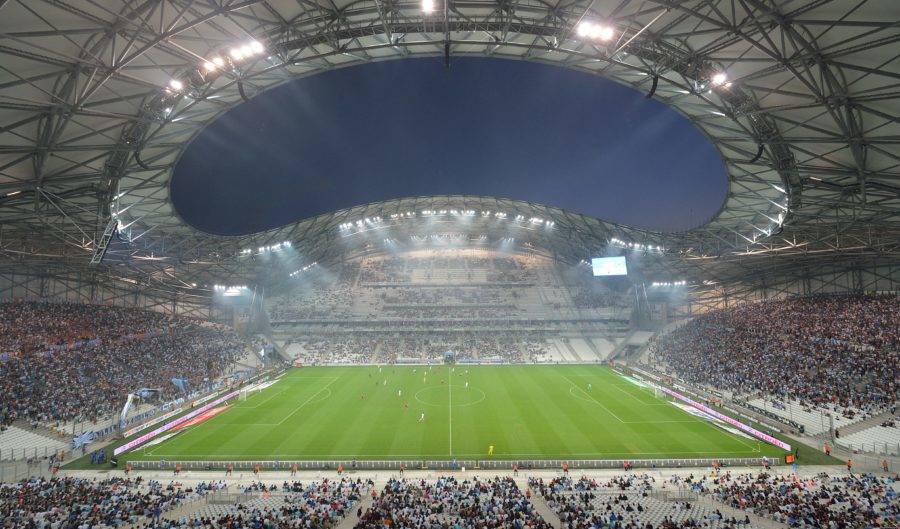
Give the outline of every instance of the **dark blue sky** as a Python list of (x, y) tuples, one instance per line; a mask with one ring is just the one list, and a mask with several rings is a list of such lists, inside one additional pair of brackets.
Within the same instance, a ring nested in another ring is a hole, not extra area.
[(337, 70), (287, 83), (234, 108), (204, 130), (189, 147), (175, 169), (171, 197), (184, 220), (205, 231), (222, 234), (250, 233), (342, 208), (394, 198), (441, 194), (467, 194), (514, 198), (547, 204), (592, 216), (642, 227), (672, 231), (695, 226), (718, 211), (726, 192), (726, 178), (721, 159), (711, 144), (692, 124), (660, 102), (645, 99), (644, 94), (599, 77), (545, 65), (518, 61), (456, 58), (447, 72), (439, 58), (391, 61)]

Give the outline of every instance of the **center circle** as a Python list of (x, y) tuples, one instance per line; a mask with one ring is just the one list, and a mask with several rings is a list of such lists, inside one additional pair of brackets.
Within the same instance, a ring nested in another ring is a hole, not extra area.
[(465, 407), (477, 404), (485, 400), (486, 396), (482, 390), (470, 386), (467, 388), (463, 385), (451, 384), (449, 390), (447, 385), (431, 386), (423, 388), (417, 391), (414, 396), (415, 400), (425, 405), (439, 407)]

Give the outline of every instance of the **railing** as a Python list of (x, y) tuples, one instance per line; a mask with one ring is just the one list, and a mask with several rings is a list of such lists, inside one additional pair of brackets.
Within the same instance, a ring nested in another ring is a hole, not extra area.
[(881, 442), (863, 443), (846, 443), (839, 440), (835, 444), (853, 452), (860, 452), (881, 455), (896, 456), (900, 456), (900, 442), (894, 443)]
[[(344, 471), (361, 470), (398, 470), (402, 467), (408, 470), (437, 470), (441, 471), (470, 470), (511, 470), (515, 465), (519, 470), (542, 469), (561, 469), (566, 464), (570, 470), (583, 469), (622, 469), (625, 463), (629, 463), (633, 468), (648, 468), (711, 467), (715, 461), (723, 466), (748, 467), (762, 467), (766, 458), (756, 457), (754, 458), (703, 458), (683, 459), (671, 458), (620, 460), (539, 459), (525, 460), (333, 460), (276, 461), (272, 460), (208, 461), (171, 460), (149, 461), (139, 460), (130, 462), (134, 469), (157, 470), (171, 470), (180, 464), (183, 470), (223, 470), (231, 466), (237, 470), (252, 470), (258, 466), (261, 470), (273, 470), (288, 471), (295, 464), (299, 470), (335, 471), (341, 466)], [(768, 460), (769, 465), (781, 465), (780, 459), (773, 458)]]
[(41, 459), (48, 458), (54, 454), (58, 456), (65, 450), (61, 449), (56, 446), (31, 446), (20, 448), (0, 448), (0, 461), (9, 461), (33, 459)]
[(651, 498), (661, 501), (673, 502), (678, 501), (696, 501), (700, 497), (698, 493), (688, 488), (679, 488), (677, 489), (671, 489), (663, 490), (655, 489), (649, 493)]

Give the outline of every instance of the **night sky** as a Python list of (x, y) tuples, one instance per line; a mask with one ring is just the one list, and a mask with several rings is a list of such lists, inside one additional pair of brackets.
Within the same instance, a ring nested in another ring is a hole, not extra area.
[(400, 197), (445, 194), (466, 194), (512, 198), (542, 203), (616, 222), (668, 231), (684, 229), (700, 224), (718, 211), (726, 192), (726, 177), (722, 161), (710, 142), (684, 118), (660, 102), (645, 99), (644, 94), (599, 77), (541, 64), (491, 59), (455, 58), (448, 72), (439, 58), (392, 61), (341, 69), (287, 83), (234, 108), (204, 130), (178, 161), (171, 187), (174, 206), (187, 222), (210, 233), (235, 235), (255, 232), (342, 208)]

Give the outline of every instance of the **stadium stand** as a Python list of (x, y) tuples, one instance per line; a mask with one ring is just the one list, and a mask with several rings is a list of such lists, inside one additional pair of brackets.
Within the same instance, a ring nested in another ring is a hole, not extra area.
[(454, 477), (442, 477), (433, 482), (391, 479), (381, 494), (361, 517), (356, 529), (374, 529), (386, 526), (413, 528), (438, 527), (518, 528), (527, 527), (540, 529), (552, 527), (535, 510), (512, 478), (481, 479), (477, 478), (460, 480)]
[(184, 528), (224, 528), (235, 529), (244, 527), (261, 528), (299, 528), (304, 527), (328, 529), (337, 525), (372, 488), (375, 484), (370, 480), (353, 480), (344, 478), (336, 480), (327, 479), (306, 483), (297, 481), (285, 482), (280, 485), (257, 483), (248, 484), (241, 487), (243, 495), (251, 497), (245, 501), (220, 503), (206, 502), (199, 508), (176, 517), (164, 516), (152, 526), (163, 529)]
[(67, 477), (50, 479), (33, 478), (14, 483), (0, 483), (0, 527), (6, 529), (82, 527), (114, 527), (131, 524), (150, 524), (168, 510), (176, 507), (184, 502), (193, 501), (214, 490), (224, 487), (223, 483), (201, 483), (192, 487), (184, 487), (174, 482), (164, 486), (158, 481), (144, 482), (141, 478), (133, 479), (112, 478), (100, 480)]
[(244, 358), (252, 343), (221, 326), (180, 318), (166, 317), (150, 311), (91, 305), (58, 304), (43, 302), (16, 302), (0, 305), (3, 347), (0, 365), (0, 423), (9, 425), (16, 419), (41, 422), (71, 433), (72, 421), (89, 421), (101, 428), (112, 414), (120, 410), (128, 393), (144, 388), (159, 389), (161, 400), (173, 398), (179, 390), (170, 380), (174, 378), (186, 379), (189, 388), (199, 388), (226, 374), (238, 359)]
[(849, 295), (830, 295), (774, 300), (738, 306), (701, 315), (653, 343), (651, 362), (659, 362), (684, 381), (707, 386), (747, 398), (750, 403), (801, 424), (811, 433), (826, 431), (830, 425), (820, 412), (829, 412), (837, 429), (894, 408), (898, 395), (898, 367), (900, 363), (900, 300), (897, 296)]
[(830, 476), (824, 473), (812, 478), (800, 479), (793, 475), (747, 474), (725, 474), (715, 477), (683, 478), (673, 476), (672, 483), (684, 483), (694, 490), (732, 507), (741, 509), (795, 527), (887, 527), (896, 526), (900, 512), (900, 505), (897, 495), (900, 490), (896, 476), (882, 477), (869, 474), (842, 476)]
[(819, 528), (860, 527), (894, 527), (900, 515), (897, 497), (900, 486), (896, 476), (878, 476), (867, 474), (856, 476), (831, 476), (825, 473), (807, 477), (746, 472), (727, 472), (713, 475), (674, 475), (668, 479), (657, 479), (649, 475), (626, 473), (615, 477), (595, 478), (582, 476), (576, 479), (565, 476), (546, 481), (535, 478), (529, 479), (529, 486), (540, 494), (568, 528), (633, 527), (707, 527), (714, 528), (755, 527), (760, 525), (759, 517), (790, 527)]
[[(606, 360), (627, 333), (630, 306), (625, 296), (592, 282), (585, 267), (567, 268), (542, 255), (514, 255), (482, 249), (449, 249), (407, 252), (402, 256), (375, 256), (362, 258), (330, 268), (316, 267), (305, 273), (303, 280), (266, 300), (269, 321), (286, 352), (302, 364), (352, 364), (400, 361), (438, 361), (449, 350), (465, 361), (535, 362), (596, 362)], [(510, 326), (522, 327), (523, 332), (511, 331)]]
[(701, 506), (689, 500), (668, 501), (652, 497), (657, 481), (649, 475), (626, 474), (606, 480), (591, 479), (583, 476), (576, 481), (567, 476), (552, 479), (546, 483), (541, 479), (530, 478), (529, 485), (541, 495), (567, 528), (610, 527), (692, 527), (727, 528), (749, 525), (749, 520), (728, 519), (719, 511)]
[(868, 428), (842, 436), (836, 441), (839, 446), (843, 446), (853, 451), (870, 452), (887, 455), (900, 456), (900, 428), (895, 420), (891, 420), (879, 425)]
[(0, 431), (0, 461), (7, 460), (48, 457), (63, 450), (68, 449), (69, 443), (56, 438), (36, 433), (30, 430), (13, 426), (1, 426)]

